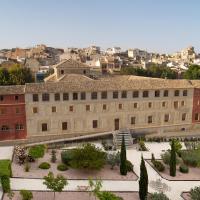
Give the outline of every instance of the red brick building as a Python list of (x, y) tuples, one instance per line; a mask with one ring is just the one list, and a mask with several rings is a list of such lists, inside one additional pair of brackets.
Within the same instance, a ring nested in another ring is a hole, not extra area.
[(24, 86), (2, 86), (0, 89), (1, 93), (0, 94), (0, 141), (3, 140), (18, 139), (22, 139), (26, 138), (27, 133), (26, 122), (25, 101), (24, 88)]
[(192, 118), (192, 123), (197, 123), (199, 122), (200, 124), (200, 90), (199, 88), (195, 88), (194, 91), (193, 99), (193, 103)]

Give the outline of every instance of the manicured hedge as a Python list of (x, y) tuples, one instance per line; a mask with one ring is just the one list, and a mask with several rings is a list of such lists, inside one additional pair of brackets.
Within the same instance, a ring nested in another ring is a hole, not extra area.
[(61, 171), (65, 171), (68, 170), (68, 166), (67, 165), (62, 163), (63, 164), (59, 164), (57, 167), (57, 170)]
[(42, 162), (39, 166), (40, 169), (48, 169), (52, 166), (47, 162)]
[(8, 193), (10, 190), (10, 177), (6, 176), (2, 176), (0, 179), (1, 180), (2, 188), (4, 193)]
[(0, 160), (0, 177), (5, 176), (11, 177), (12, 175), (11, 165), (11, 161), (9, 160)]

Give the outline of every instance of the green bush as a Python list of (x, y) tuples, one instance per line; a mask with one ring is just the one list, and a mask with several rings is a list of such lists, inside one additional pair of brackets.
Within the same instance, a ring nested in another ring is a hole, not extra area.
[(182, 164), (182, 166), (181, 164), (179, 168), (180, 172), (184, 173), (188, 173), (189, 171), (189, 169), (187, 165)]
[(52, 166), (47, 162), (42, 162), (39, 166), (40, 169), (48, 169)]
[(61, 152), (61, 159), (64, 164), (69, 165), (73, 158), (73, 154), (74, 150), (73, 149), (71, 150), (66, 150)]
[(139, 151), (148, 151), (148, 149), (147, 149), (143, 140), (140, 140), (139, 143)]
[(22, 196), (22, 200), (29, 200), (33, 199), (33, 195), (31, 191), (27, 190), (20, 190), (20, 195)]
[(30, 147), (29, 150), (28, 154), (33, 158), (35, 159), (42, 158), (44, 156), (45, 152), (45, 145), (35, 145), (37, 146)]
[(152, 193), (154, 194), (150, 194), (149, 200), (169, 200), (169, 199), (165, 194), (161, 193)]
[(194, 167), (200, 167), (200, 149), (196, 149), (198, 150), (187, 150), (181, 151), (181, 156), (183, 160), (183, 162), (187, 165)]
[(65, 171), (68, 170), (68, 166), (67, 165), (62, 163), (63, 164), (59, 164), (57, 167), (57, 170), (61, 171)]
[(5, 176), (11, 177), (12, 175), (11, 165), (11, 161), (9, 160), (0, 160), (0, 177)]
[(120, 197), (119, 197), (112, 193), (107, 191), (101, 191), (103, 192), (98, 192), (97, 195), (98, 199), (101, 200), (124, 200)]
[(128, 160), (126, 160), (126, 167), (128, 172), (133, 172), (133, 164)]
[(164, 171), (165, 169), (165, 167), (162, 163), (162, 162), (155, 160), (153, 163), (154, 167), (160, 172)]
[(2, 188), (4, 193), (6, 193), (10, 192), (10, 177), (8, 176), (2, 176), (1, 179)]
[(200, 187), (196, 187), (190, 190), (190, 192), (191, 200), (199, 200), (200, 194)]
[[(169, 165), (170, 161), (170, 152), (168, 151), (164, 153), (161, 155), (161, 157), (162, 159), (165, 164)], [(177, 156), (176, 157), (176, 165), (180, 164), (182, 160), (180, 160), (182, 159)]]

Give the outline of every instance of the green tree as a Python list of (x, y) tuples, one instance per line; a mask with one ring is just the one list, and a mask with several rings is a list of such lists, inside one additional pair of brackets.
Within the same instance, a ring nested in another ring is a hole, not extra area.
[(101, 180), (97, 180), (95, 181), (90, 178), (89, 179), (88, 181), (90, 190), (91, 191), (90, 194), (94, 194), (93, 195), (95, 198), (95, 200), (97, 196), (100, 191), (100, 190), (102, 187), (102, 181)]
[(127, 161), (126, 156), (126, 149), (124, 135), (122, 138), (121, 148), (120, 157), (120, 171), (121, 175), (127, 175), (127, 172), (126, 159)]
[(51, 152), (51, 162), (54, 163), (55, 163), (57, 159), (56, 156), (56, 150), (53, 149)]
[[(182, 148), (182, 145), (178, 139), (174, 139), (174, 144), (176, 153), (179, 153)], [(171, 146), (172, 144), (172, 140), (170, 144)]]
[(104, 152), (99, 148), (92, 144), (88, 143), (87, 143), (73, 150), (73, 159), (69, 162), (71, 167), (79, 169), (86, 169), (95, 170), (99, 170), (105, 165), (106, 161), (106, 153)]
[(9, 85), (10, 84), (9, 80), (10, 82), (9, 78), (9, 74), (8, 70), (4, 68), (0, 68), (0, 85)]
[(171, 149), (170, 164), (170, 176), (174, 176), (175, 178), (176, 174), (176, 152), (175, 145), (175, 141), (173, 138), (171, 145)]
[(33, 199), (33, 195), (31, 191), (27, 190), (20, 190), (20, 195), (22, 196), (22, 200), (29, 200)]
[(183, 77), (186, 79), (194, 80), (195, 79), (200, 79), (200, 66), (198, 65), (190, 65), (188, 69), (184, 74)]
[(147, 171), (143, 157), (141, 158), (140, 173), (139, 188), (139, 194), (140, 200), (145, 200), (147, 199), (148, 191), (148, 176)]
[(51, 190), (54, 194), (54, 200), (55, 200), (56, 191), (57, 192), (62, 192), (63, 188), (68, 184), (67, 180), (61, 175), (57, 175), (55, 178), (54, 175), (52, 172), (49, 172), (47, 176), (44, 176), (44, 180), (43, 184), (47, 186), (47, 188)]
[(43, 145), (35, 145), (37, 146), (30, 147), (29, 150), (28, 155), (35, 159), (42, 158), (44, 156), (45, 152), (45, 146)]

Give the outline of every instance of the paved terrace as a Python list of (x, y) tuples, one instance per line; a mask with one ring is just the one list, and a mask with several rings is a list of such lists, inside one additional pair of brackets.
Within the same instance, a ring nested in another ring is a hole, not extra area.
[[(147, 169), (149, 178), (149, 182), (159, 179), (169, 187), (169, 191), (164, 193), (172, 200), (182, 200), (181, 193), (184, 191), (189, 191), (193, 187), (200, 185), (200, 181), (169, 181), (163, 178), (146, 162)], [(170, 148), (169, 143), (146, 143), (146, 145), (149, 150), (148, 152), (140, 152), (134, 149), (127, 150), (127, 157), (134, 165), (134, 170), (139, 177), (140, 173), (140, 167), (141, 155), (143, 155), (144, 159), (151, 159), (151, 153), (154, 153), (156, 159), (160, 159), (160, 154)], [(31, 179), (15, 178), (11, 178), (11, 188), (14, 190), (26, 189), (31, 190), (45, 191), (48, 190), (43, 184), (43, 179)], [(109, 181), (105, 180), (107, 181), (103, 181), (103, 190), (112, 191), (138, 191), (138, 181)], [(68, 186), (64, 188), (64, 191), (77, 191), (77, 186), (87, 186), (89, 181), (83, 180), (68, 180), (69, 184)], [(156, 192), (149, 183), (149, 192), (151, 193)], [(12, 152), (12, 149), (10, 147), (10, 151), (9, 156)], [(1, 153), (1, 148), (0, 151)]]

